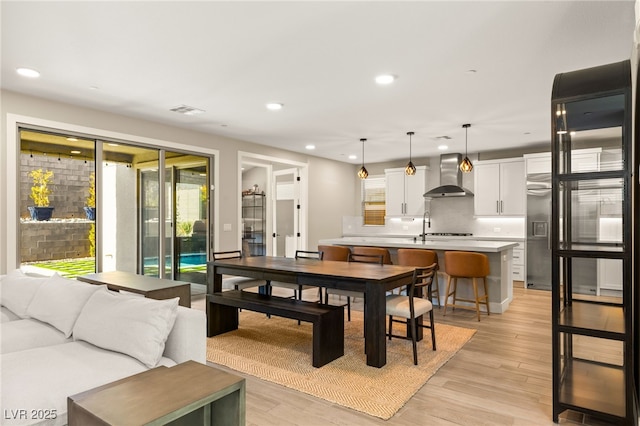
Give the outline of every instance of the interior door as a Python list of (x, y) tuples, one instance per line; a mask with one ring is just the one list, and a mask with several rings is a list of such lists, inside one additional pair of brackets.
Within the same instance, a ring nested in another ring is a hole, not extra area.
[(296, 249), (301, 249), (300, 244), (300, 233), (299, 229), (300, 219), (300, 182), (299, 178), (300, 174), (297, 168), (273, 171), (272, 208), (273, 208), (272, 217), (273, 240), (272, 252), (274, 256), (294, 257)]

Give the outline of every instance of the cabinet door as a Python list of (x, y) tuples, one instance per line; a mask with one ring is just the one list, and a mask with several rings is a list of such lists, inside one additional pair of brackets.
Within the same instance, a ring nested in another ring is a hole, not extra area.
[(499, 215), (499, 202), (500, 195), (499, 191), (500, 173), (500, 164), (477, 164), (474, 169), (475, 173), (474, 202), (474, 210), (476, 215), (485, 216), (495, 216)]
[(551, 174), (551, 152), (543, 156), (535, 156), (537, 157), (526, 158), (526, 173), (529, 174), (546, 173)]
[(388, 171), (385, 173), (386, 177), (386, 216), (400, 216), (404, 214), (405, 193), (404, 184), (404, 171)]
[(525, 186), (524, 161), (511, 162), (501, 163), (500, 176), (500, 211), (501, 215), (525, 215)]
[(426, 168), (417, 168), (415, 175), (411, 176), (405, 176), (406, 201), (406, 215), (411, 216), (422, 216), (424, 212), (425, 201), (423, 196), (426, 186)]

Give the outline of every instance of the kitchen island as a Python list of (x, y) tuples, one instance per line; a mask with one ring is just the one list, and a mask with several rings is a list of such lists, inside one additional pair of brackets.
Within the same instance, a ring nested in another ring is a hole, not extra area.
[[(445, 273), (444, 252), (449, 250), (479, 252), (487, 255), (490, 263), (490, 274), (487, 278), (490, 308), (492, 313), (502, 313), (507, 310), (513, 298), (512, 268), (512, 249), (519, 244), (512, 242), (485, 240), (478, 240), (464, 237), (456, 238), (429, 238), (424, 241), (410, 237), (398, 238), (359, 236), (361, 237), (346, 237), (320, 240), (319, 244), (326, 245), (339, 245), (352, 247), (357, 246), (371, 246), (388, 248), (391, 254), (392, 262), (397, 262), (397, 248), (419, 248), (437, 251), (440, 270), (439, 286), (441, 298), (440, 303), (444, 305), (447, 277)], [(458, 290), (459, 297), (466, 298), (473, 298), (471, 286), (459, 285)], [(460, 284), (465, 280), (459, 279)]]

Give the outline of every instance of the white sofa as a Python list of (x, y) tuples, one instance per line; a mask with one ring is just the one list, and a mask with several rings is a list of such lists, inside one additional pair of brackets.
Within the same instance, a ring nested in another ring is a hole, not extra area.
[(1, 425), (65, 425), (67, 421), (67, 397), (160, 365), (171, 366), (190, 360), (206, 363), (206, 320), (204, 312), (178, 306), (178, 298), (160, 301), (128, 294), (121, 294), (107, 290), (105, 286), (97, 286), (67, 279), (56, 275), (49, 277), (32, 277), (18, 270), (0, 278), (0, 376)]

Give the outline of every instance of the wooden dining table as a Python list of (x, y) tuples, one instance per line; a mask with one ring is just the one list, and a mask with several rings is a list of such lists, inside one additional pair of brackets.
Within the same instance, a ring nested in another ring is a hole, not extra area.
[[(257, 256), (212, 261), (207, 263), (207, 293), (211, 294), (222, 291), (222, 275), (242, 276), (269, 281), (276, 281), (361, 292), (365, 294), (365, 349), (367, 366), (382, 367), (386, 364), (386, 292), (411, 283), (414, 267), (394, 265), (384, 265), (354, 262), (329, 261), (309, 259), (263, 256)], [(207, 303), (207, 336), (212, 337), (212, 320), (209, 303)]]

